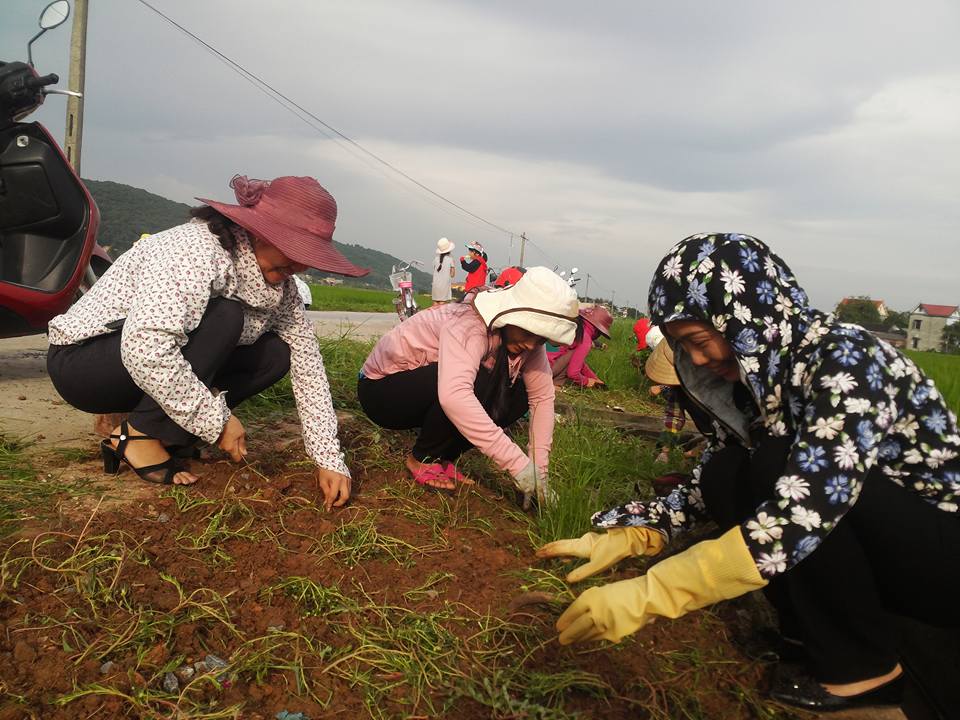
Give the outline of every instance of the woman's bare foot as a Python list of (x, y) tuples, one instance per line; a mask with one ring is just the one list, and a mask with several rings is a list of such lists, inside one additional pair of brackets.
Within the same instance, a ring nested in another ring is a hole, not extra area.
[[(434, 477), (428, 478), (423, 484), (435, 488), (447, 490), (453, 490), (456, 486), (456, 482), (441, 472)], [(417, 460), (410, 453), (405, 460), (405, 465), (414, 476), (429, 467), (431, 463), (422, 463)]]
[(896, 679), (902, 674), (902, 666), (898, 663), (889, 673), (870, 679), (844, 684), (823, 684), (823, 687), (831, 694), (841, 697), (848, 697), (861, 694), (867, 692)]
[[(127, 443), (125, 447), (125, 457), (133, 467), (139, 468), (162, 463), (170, 459), (170, 455), (159, 440), (151, 439), (145, 440), (139, 440)], [(199, 480), (197, 476), (187, 471), (182, 471), (175, 474), (173, 480), (174, 484), (187, 485), (192, 484)], [(128, 423), (127, 428), (130, 437), (144, 437), (144, 433), (140, 432)], [(110, 443), (116, 450), (120, 442), (119, 437), (111, 437)], [(116, 426), (110, 435), (117, 436), (121, 434), (120, 426)]]

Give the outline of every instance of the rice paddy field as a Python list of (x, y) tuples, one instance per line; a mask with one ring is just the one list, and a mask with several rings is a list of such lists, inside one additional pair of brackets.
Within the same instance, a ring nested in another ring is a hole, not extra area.
[[(313, 301), (310, 310), (337, 311), (384, 312), (395, 312), (394, 299), (397, 295), (390, 291), (342, 286), (329, 286), (310, 284)], [(419, 308), (425, 308), (431, 305), (430, 295), (425, 293), (417, 293), (415, 297)]]

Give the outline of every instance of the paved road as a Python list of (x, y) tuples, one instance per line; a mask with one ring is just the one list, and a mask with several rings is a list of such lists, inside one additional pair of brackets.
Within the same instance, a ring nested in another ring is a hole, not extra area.
[[(0, 432), (16, 437), (34, 438), (41, 445), (64, 446), (91, 443), (96, 437), (93, 432), (93, 416), (73, 409), (61, 400), (47, 377), (45, 362), (47, 343), (45, 335), (0, 340)], [(394, 313), (383, 313), (311, 311), (307, 313), (321, 336), (346, 336), (356, 338), (379, 337), (395, 325), (398, 319)]]

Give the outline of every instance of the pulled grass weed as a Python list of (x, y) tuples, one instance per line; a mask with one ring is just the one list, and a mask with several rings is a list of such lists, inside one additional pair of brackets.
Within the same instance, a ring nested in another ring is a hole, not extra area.
[(443, 544), (416, 546), (394, 537), (378, 532), (373, 512), (361, 512), (344, 521), (337, 530), (324, 536), (320, 541), (320, 554), (325, 557), (335, 557), (349, 568), (355, 567), (363, 561), (371, 559), (382, 560), (388, 559), (407, 568), (415, 562), (412, 558), (445, 549)]

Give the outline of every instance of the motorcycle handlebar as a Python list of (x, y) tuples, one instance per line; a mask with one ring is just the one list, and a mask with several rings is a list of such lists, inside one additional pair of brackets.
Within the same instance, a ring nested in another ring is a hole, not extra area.
[(59, 80), (58, 74), (52, 73), (45, 76), (28, 77), (24, 82), (24, 86), (28, 88), (35, 89), (56, 84)]

